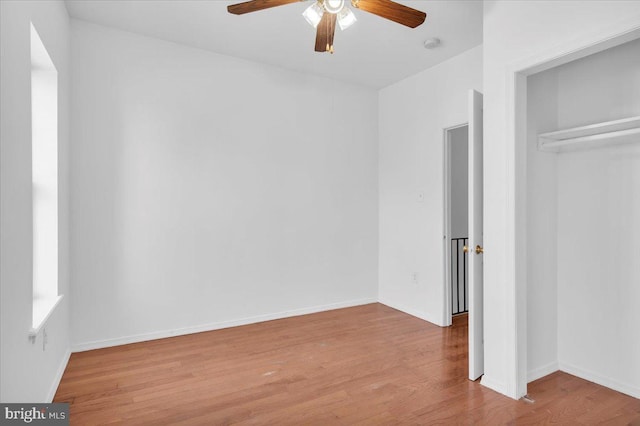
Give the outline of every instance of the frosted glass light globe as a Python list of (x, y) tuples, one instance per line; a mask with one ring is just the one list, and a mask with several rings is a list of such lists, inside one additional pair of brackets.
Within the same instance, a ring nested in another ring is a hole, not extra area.
[(340, 12), (343, 9), (344, 5), (344, 0), (325, 0), (324, 2), (324, 6), (325, 10), (329, 13), (336, 14)]

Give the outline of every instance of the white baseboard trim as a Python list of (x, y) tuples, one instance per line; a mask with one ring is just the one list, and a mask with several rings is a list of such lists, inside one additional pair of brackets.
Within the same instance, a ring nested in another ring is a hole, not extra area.
[(640, 387), (635, 386), (612, 379), (582, 368), (567, 363), (559, 362), (559, 369), (564, 372), (595, 383), (636, 398), (640, 399)]
[(158, 331), (109, 339), (92, 341), (72, 345), (72, 352), (79, 352), (153, 340), (221, 329), (245, 325), (279, 319), (315, 313), (332, 310), (357, 306), (379, 302), (375, 297), (347, 301), (315, 306), (237, 319), (175, 329)]
[(528, 371), (527, 376), (527, 383), (537, 380), (541, 378), (559, 370), (559, 365), (557, 361), (552, 362), (532, 370)]
[(72, 349), (68, 348), (57, 370), (56, 375), (48, 393), (46, 399), (46, 403), (51, 403), (59, 386), (61, 380), (71, 355), (71, 350)]
[(446, 326), (441, 323), (441, 318), (437, 318), (436, 316), (428, 314), (428, 313), (420, 310), (414, 309), (400, 303), (383, 298), (380, 298), (378, 302), (394, 309), (398, 310), (415, 317), (426, 321), (441, 327)]

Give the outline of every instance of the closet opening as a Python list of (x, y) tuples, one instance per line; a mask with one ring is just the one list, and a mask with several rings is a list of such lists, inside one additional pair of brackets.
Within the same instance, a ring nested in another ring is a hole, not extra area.
[(640, 370), (636, 367), (640, 354), (640, 312), (637, 308), (640, 292), (639, 246), (640, 232), (640, 81), (640, 39), (635, 39), (526, 76), (523, 119), (527, 126), (519, 146), (523, 195), (520, 242), (524, 253), (521, 263), (526, 301), (526, 382), (531, 382), (556, 371), (562, 371), (636, 397), (640, 397)]

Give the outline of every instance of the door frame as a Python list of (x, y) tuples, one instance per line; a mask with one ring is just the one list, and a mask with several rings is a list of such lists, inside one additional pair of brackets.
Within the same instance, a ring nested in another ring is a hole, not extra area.
[(443, 223), (444, 283), (444, 306), (442, 322), (443, 326), (448, 326), (452, 325), (452, 307), (451, 309), (452, 298), (451, 253), (449, 239), (451, 236), (451, 222), (450, 218), (451, 210), (451, 199), (450, 195), (451, 189), (451, 181), (449, 177), (451, 169), (451, 157), (450, 153), (451, 131), (464, 127), (469, 127), (469, 122), (463, 123), (448, 127), (443, 129), (443, 162), (444, 166), (443, 183), (443, 204), (444, 208), (443, 217)]
[(526, 245), (518, 245), (517, 241), (527, 241), (526, 225), (527, 221), (526, 177), (527, 101), (527, 77), (532, 75), (636, 39), (640, 38), (640, 27), (636, 16), (612, 26), (603, 28), (555, 48), (547, 50), (525, 60), (515, 62), (508, 66), (506, 73), (507, 81), (506, 94), (507, 106), (506, 135), (514, 143), (507, 143), (506, 151), (507, 165), (507, 203), (505, 251), (508, 259), (506, 263), (507, 301), (506, 332), (507, 340), (507, 373), (506, 394), (514, 398), (519, 398), (527, 394), (527, 297), (527, 260)]

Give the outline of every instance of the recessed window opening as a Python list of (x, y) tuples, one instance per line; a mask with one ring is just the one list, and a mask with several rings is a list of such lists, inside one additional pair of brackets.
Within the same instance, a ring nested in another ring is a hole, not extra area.
[(32, 192), (33, 220), (32, 224), (33, 238), (33, 310), (32, 327), (37, 331), (43, 324), (59, 300), (58, 291), (58, 144), (57, 136), (58, 132), (58, 92), (57, 71), (42, 41), (33, 25), (31, 25), (31, 107), (32, 129)]

